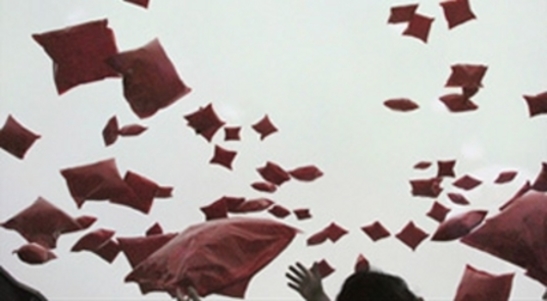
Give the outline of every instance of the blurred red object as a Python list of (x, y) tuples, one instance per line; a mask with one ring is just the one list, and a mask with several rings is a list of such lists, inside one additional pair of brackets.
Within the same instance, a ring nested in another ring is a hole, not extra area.
[(486, 220), (483, 225), (461, 239), (463, 243), (527, 269), (527, 275), (547, 286), (547, 244), (547, 202), (547, 195), (533, 190), (516, 199), (497, 215)]
[(514, 274), (493, 275), (483, 271), (478, 270), (471, 266), (467, 265), (463, 276), (456, 293), (455, 301), (464, 301), (468, 300), (485, 301), (508, 301), (512, 285)]
[(174, 296), (179, 292), (187, 294), (187, 287), (193, 286), (201, 297), (214, 293), (234, 297), (243, 298), (248, 284), (252, 277), (268, 264), (285, 249), (295, 236), (298, 230), (273, 220), (253, 218), (230, 218), (228, 219), (217, 219), (194, 225), (179, 234), (143, 261), (127, 276), (125, 280), (139, 283), (144, 293), (152, 291), (165, 291)]

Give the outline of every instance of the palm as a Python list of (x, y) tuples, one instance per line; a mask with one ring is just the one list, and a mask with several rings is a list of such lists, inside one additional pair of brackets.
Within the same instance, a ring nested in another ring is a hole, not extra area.
[(297, 291), (305, 300), (310, 301), (319, 301), (328, 300), (323, 290), (321, 281), (321, 277), (317, 270), (315, 265), (311, 270), (307, 269), (300, 263), (296, 263), (296, 265), (289, 267), (289, 272), (286, 273), (286, 276), (289, 280), (288, 286)]

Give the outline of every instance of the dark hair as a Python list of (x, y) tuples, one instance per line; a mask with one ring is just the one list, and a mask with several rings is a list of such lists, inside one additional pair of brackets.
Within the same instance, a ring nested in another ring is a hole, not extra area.
[(413, 294), (408, 288), (404, 280), (398, 277), (374, 271), (357, 271), (346, 279), (339, 294), (336, 299), (336, 301), (417, 301), (421, 300)]

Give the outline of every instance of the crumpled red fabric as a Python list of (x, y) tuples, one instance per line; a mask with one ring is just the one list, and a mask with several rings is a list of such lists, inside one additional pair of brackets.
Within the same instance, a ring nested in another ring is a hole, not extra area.
[(201, 297), (214, 293), (234, 297), (243, 298), (248, 284), (252, 277), (280, 254), (289, 244), (297, 233), (296, 229), (273, 220), (254, 218), (237, 218), (217, 219), (194, 225), (179, 234), (143, 261), (125, 278), (125, 282), (137, 282), (142, 288), (146, 288), (145, 293), (152, 291), (165, 291), (174, 296), (179, 290), (186, 295), (186, 287), (192, 285)]
[(540, 192), (530, 191), (516, 199), (502, 211), (494, 217), (487, 219), (483, 225), (461, 239), (462, 243), (478, 249), (510, 262), (526, 269), (527, 275), (537, 280), (546, 286), (547, 284), (547, 244), (547, 195)]
[(89, 216), (85, 216), (78, 218), (73, 218), (63, 211), (42, 197), (39, 197), (35, 202), (8, 220), (0, 224), (3, 228), (14, 230), (21, 234), (28, 242), (35, 242), (51, 250), (56, 247), (57, 238), (62, 234), (82, 230), (92, 225), (96, 219)]
[(470, 300), (477, 301), (508, 301), (511, 290), (514, 273), (498, 275), (493, 275), (484, 271), (481, 271), (467, 264), (462, 278), (458, 287), (456, 295), (454, 299), (456, 301), (466, 301)]
[(43, 264), (49, 261), (57, 258), (55, 254), (49, 249), (37, 243), (32, 242), (22, 246), (18, 249), (13, 251), (18, 256), (20, 260), (26, 263), (34, 265)]

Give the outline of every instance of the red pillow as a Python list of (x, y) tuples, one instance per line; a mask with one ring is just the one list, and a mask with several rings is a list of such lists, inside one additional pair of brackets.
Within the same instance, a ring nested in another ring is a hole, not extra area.
[(112, 68), (122, 74), (124, 95), (134, 113), (141, 118), (145, 118), (154, 115), (157, 111), (170, 105), (180, 98), (189, 93), (191, 89), (185, 85), (179, 77), (174, 66), (165, 53), (159, 41), (156, 39), (140, 48), (119, 53), (110, 57), (106, 61)]
[(92, 222), (84, 224), (73, 218), (40, 196), (34, 203), (5, 222), (0, 224), (4, 228), (14, 230), (18, 232), (29, 242), (34, 242), (51, 249), (56, 247), (56, 243), (57, 239), (61, 234), (81, 230), (91, 226)]
[(66, 181), (71, 195), (79, 208), (87, 200), (108, 200), (112, 198), (124, 196), (132, 194), (132, 190), (128, 185), (121, 177), (119, 173), (114, 159), (109, 159), (90, 164), (76, 167), (68, 168), (61, 170), (62, 175)]
[(4, 125), (0, 130), (0, 147), (18, 158), (23, 159), (27, 151), (40, 136), (30, 131), (24, 127), (19, 123), (10, 115), (7, 119)]
[(68, 90), (78, 85), (103, 79), (109, 77), (118, 77), (116, 71), (106, 64), (105, 60), (118, 52), (113, 31), (107, 27), (108, 21), (105, 19), (81, 24), (57, 30), (39, 34), (32, 35), (33, 39), (42, 46), (48, 55), (53, 61), (54, 78), (58, 94), (62, 94)]
[(547, 216), (547, 195), (534, 191), (530, 191), (522, 196), (517, 198), (499, 214), (489, 219), (480, 227), (461, 239), (463, 243), (525, 268), (528, 276), (534, 278), (547, 286), (547, 258), (544, 254), (547, 254)]
[(514, 274), (493, 275), (483, 271), (478, 270), (471, 266), (467, 265), (463, 276), (457, 290), (455, 301), (464, 301), (468, 300), (485, 301), (508, 301), (512, 285)]

